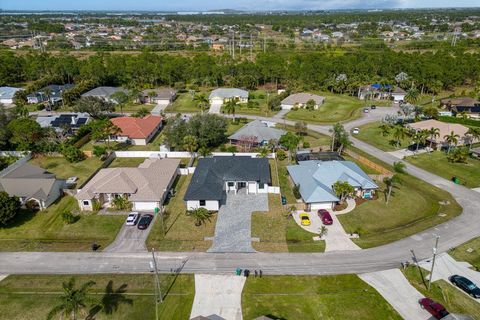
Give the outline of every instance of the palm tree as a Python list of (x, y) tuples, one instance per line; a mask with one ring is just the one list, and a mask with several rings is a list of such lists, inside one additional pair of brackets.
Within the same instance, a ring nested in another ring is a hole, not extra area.
[(351, 195), (355, 191), (353, 186), (352, 186), (347, 182), (342, 181), (338, 181), (333, 184), (332, 188), (337, 196), (338, 197), (340, 198), (340, 202), (343, 203), (345, 200), (347, 196)]
[(269, 153), (269, 148), (265, 146), (264, 146), (260, 148), (259, 149), (258, 151), (259, 153), (257, 157), (260, 158), (264, 158), (268, 157)]
[(158, 94), (154, 91), (149, 91), (148, 94), (149, 99), (150, 103), (153, 103), (153, 97), (154, 99), (157, 95)]
[(430, 138), (430, 152), (431, 152), (434, 139), (435, 140), (440, 136), (440, 132), (439, 128), (435, 128), (433, 127), (428, 130), (428, 131)]
[(471, 150), (472, 145), (475, 140), (480, 140), (480, 128), (476, 128), (470, 127), (466, 133), (466, 141), (468, 138), (469, 146), (469, 150)]
[(444, 138), (448, 145), (448, 149), (447, 154), (449, 154), (451, 150), (452, 145), (456, 146), (458, 143), (458, 139), (459, 141), (460, 136), (453, 131), (451, 131), (451, 133), (447, 135), (444, 136)]
[(397, 125), (393, 127), (393, 130), (392, 135), (396, 143), (397, 148), (400, 147), (401, 143), (401, 141), (405, 139), (407, 135), (408, 131), (406, 128), (400, 125)]
[(234, 123), (236, 121), (235, 117), (236, 105), (237, 105), (235, 101), (230, 100), (224, 105), (224, 109), (227, 114), (231, 114), (233, 115), (233, 119)]
[(408, 90), (406, 95), (405, 96), (405, 100), (408, 102), (413, 104), (418, 101), (420, 93), (415, 87), (412, 87), (412, 88)]
[(205, 94), (198, 94), (194, 96), (193, 100), (197, 102), (197, 106), (202, 110), (202, 113), (208, 108), (209, 104), (209, 100)]
[(401, 181), (398, 175), (394, 175), (391, 177), (385, 177), (383, 181), (387, 187), (387, 193), (386, 204), (388, 204), (390, 199), (391, 194), (393, 189), (396, 185), (401, 183)]
[(94, 300), (88, 296), (88, 289), (95, 285), (95, 281), (89, 281), (82, 285), (79, 289), (75, 288), (75, 278), (71, 277), (69, 281), (62, 284), (64, 293), (59, 297), (60, 302), (52, 309), (47, 316), (47, 320), (53, 319), (56, 314), (61, 313), (65, 316), (69, 317), (73, 320), (77, 319), (77, 313), (84, 311), (88, 304), (93, 304)]
[(400, 173), (405, 173), (406, 166), (404, 162), (400, 161), (396, 162), (394, 162), (393, 168), (395, 172)]
[(123, 91), (118, 91), (114, 93), (109, 97), (113, 100), (120, 106), (121, 112), (123, 115), (123, 109), (124, 105), (128, 102), (130, 97)]
[(416, 148), (415, 152), (418, 153), (419, 145), (425, 143), (428, 135), (428, 131), (426, 130), (418, 130), (420, 131), (415, 131), (412, 136), (413, 141), (416, 143)]
[(197, 139), (195, 136), (190, 135), (186, 135), (183, 140), (183, 147), (184, 147), (186, 151), (190, 152), (191, 156), (198, 148), (198, 144)]
[(211, 221), (211, 217), (212, 213), (208, 210), (205, 208), (199, 207), (201, 208), (197, 208), (190, 210), (187, 211), (187, 214), (195, 219), (195, 225), (198, 226), (202, 225), (206, 221)]

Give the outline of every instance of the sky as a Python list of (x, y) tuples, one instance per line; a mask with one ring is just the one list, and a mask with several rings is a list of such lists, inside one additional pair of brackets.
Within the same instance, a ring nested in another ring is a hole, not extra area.
[(480, 7), (480, 0), (366, 0), (247, 0), (134, 0), (72, 0), (68, 1), (62, 0), (0, 0), (0, 8), (4, 10), (111, 10), (134, 11), (150, 10), (153, 11), (203, 11), (221, 9), (230, 9), (264, 11), (267, 10), (314, 10), (337, 9), (377, 9), (400, 8), (420, 8), (459, 7)]

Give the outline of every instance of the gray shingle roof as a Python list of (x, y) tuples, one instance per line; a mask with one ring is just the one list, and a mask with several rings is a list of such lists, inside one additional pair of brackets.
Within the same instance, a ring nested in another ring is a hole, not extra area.
[(200, 158), (184, 198), (185, 201), (192, 200), (221, 200), (223, 196), (225, 182), (230, 181), (256, 181), (263, 184), (270, 184), (271, 180), (268, 159), (264, 158), (253, 158), (245, 156), (221, 156), (209, 158)]
[(82, 93), (82, 97), (89, 97), (89, 96), (106, 98), (110, 98), (111, 95), (117, 92), (122, 91), (125, 93), (128, 93), (128, 91), (122, 88), (118, 87), (112, 87), (104, 86), (102, 87), (98, 87), (91, 90), (83, 94)]
[(247, 99), (249, 95), (248, 91), (236, 88), (219, 88), (212, 91), (209, 97), (209, 99), (216, 98), (221, 98), (225, 99), (226, 98), (230, 98), (239, 97)]
[(257, 142), (268, 141), (273, 139), (277, 140), (281, 139), (279, 138), (286, 133), (284, 130), (275, 128), (268, 127), (265, 123), (259, 120), (254, 120), (241, 128), (229, 137), (230, 140), (238, 140), (244, 136), (253, 136), (257, 137)]
[(324, 101), (325, 99), (326, 98), (315, 94), (307, 93), (295, 93), (297, 94), (292, 94), (284, 99), (280, 104), (285, 105), (306, 104), (309, 100), (313, 100), (315, 101), (317, 105), (321, 105)]
[(51, 192), (57, 180), (56, 179), (55, 175), (39, 167), (26, 163), (21, 165), (0, 177), (0, 182), (1, 188), (11, 196), (30, 198), (33, 197), (39, 200), (47, 200), (48, 196)]

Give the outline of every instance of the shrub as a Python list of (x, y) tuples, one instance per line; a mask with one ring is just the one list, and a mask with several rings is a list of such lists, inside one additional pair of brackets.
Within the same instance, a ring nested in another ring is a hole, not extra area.
[(40, 103), (41, 104), (37, 104), (35, 107), (36, 110), (39, 111), (43, 110), (44, 109), (44, 105)]
[(108, 149), (104, 146), (94, 146), (93, 149), (93, 153), (95, 156), (100, 158), (101, 157), (106, 154), (107, 150)]
[(286, 159), (286, 154), (284, 150), (280, 149), (278, 151), (277, 149), (276, 156), (278, 159), (278, 160), (282, 161)]
[(19, 199), (16, 197), (9, 197), (9, 195), (5, 192), (0, 192), (0, 226), (3, 225), (7, 225), (8, 222), (15, 217), (15, 215), (19, 212), (21, 205)]
[(227, 152), (235, 153), (238, 152), (237, 147), (235, 146), (228, 146), (226, 149)]
[(68, 224), (72, 224), (79, 220), (80, 217), (73, 214), (69, 211), (64, 211), (61, 216), (63, 221)]
[(62, 148), (62, 153), (65, 158), (68, 162), (73, 163), (82, 161), (85, 157), (84, 153), (81, 150), (76, 147), (72, 145), (67, 145)]
[(304, 141), (303, 144), (303, 148), (310, 148), (310, 143), (306, 141)]
[(117, 197), (112, 200), (112, 205), (114, 209), (120, 211), (126, 210), (131, 210), (132, 206), (132, 203), (128, 201), (128, 199), (127, 198), (123, 196), (124, 197)]
[(100, 209), (101, 211), (102, 206), (100, 202), (98, 200), (94, 199), (92, 202), (92, 207), (93, 211), (98, 212)]
[(301, 198), (300, 189), (300, 185), (298, 184), (296, 184), (292, 189), (293, 194), (296, 199), (300, 199)]

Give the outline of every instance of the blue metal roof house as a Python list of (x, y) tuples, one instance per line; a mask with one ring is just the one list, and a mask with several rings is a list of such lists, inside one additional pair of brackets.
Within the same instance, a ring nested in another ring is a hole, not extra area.
[(300, 161), (298, 165), (287, 166), (291, 178), (295, 184), (300, 186), (300, 193), (305, 204), (305, 210), (331, 209), (340, 200), (336, 195), (332, 188), (333, 184), (338, 181), (346, 181), (355, 188), (356, 196), (360, 197), (369, 198), (378, 187), (372, 179), (354, 163), (350, 161), (326, 161), (311, 160), (307, 161)]

